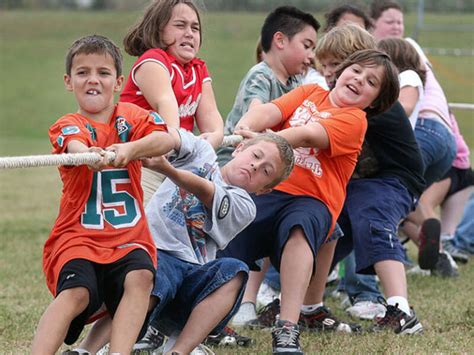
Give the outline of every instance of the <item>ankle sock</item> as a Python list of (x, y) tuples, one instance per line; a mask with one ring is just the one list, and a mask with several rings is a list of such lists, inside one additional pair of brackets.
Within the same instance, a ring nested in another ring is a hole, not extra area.
[(308, 314), (312, 313), (318, 308), (323, 306), (323, 302), (319, 303), (310, 305), (302, 305), (301, 308), (301, 312), (304, 314)]
[(408, 301), (407, 299), (401, 296), (392, 296), (387, 299), (387, 304), (389, 305), (396, 306), (401, 310), (408, 315), (411, 315), (411, 313)]

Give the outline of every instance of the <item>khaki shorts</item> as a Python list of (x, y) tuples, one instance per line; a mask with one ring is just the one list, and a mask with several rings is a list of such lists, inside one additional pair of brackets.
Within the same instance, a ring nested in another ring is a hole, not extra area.
[(144, 206), (146, 206), (154, 193), (162, 183), (166, 177), (166, 176), (160, 173), (154, 171), (147, 168), (142, 168), (141, 184), (144, 194), (144, 198), (143, 202)]

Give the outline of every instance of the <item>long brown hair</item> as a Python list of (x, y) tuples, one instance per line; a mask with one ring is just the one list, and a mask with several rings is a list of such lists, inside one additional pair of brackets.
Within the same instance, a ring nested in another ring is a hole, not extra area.
[(398, 69), (400, 73), (407, 70), (413, 70), (419, 75), (424, 86), (426, 78), (426, 71), (419, 55), (415, 48), (406, 40), (399, 38), (386, 38), (378, 42), (378, 49), (384, 51), (391, 57), (392, 61)]
[(199, 11), (197, 7), (192, 0), (154, 0), (145, 10), (143, 17), (135, 24), (130, 28), (123, 41), (125, 51), (132, 56), (139, 56), (149, 49), (158, 48), (166, 50), (169, 44), (164, 43), (161, 36), (164, 28), (171, 18), (173, 9), (177, 4), (185, 4), (195, 11), (199, 22), (200, 44), (202, 43), (202, 38), (201, 21)]

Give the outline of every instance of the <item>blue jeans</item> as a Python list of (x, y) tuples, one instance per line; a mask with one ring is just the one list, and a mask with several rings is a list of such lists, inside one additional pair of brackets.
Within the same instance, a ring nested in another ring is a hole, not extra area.
[(457, 227), (454, 235), (453, 244), (464, 251), (474, 254), (474, 193), (472, 193), (464, 209), (464, 213), (462, 219), (460, 223)]
[(203, 265), (189, 263), (180, 259), (165, 251), (158, 250), (158, 266), (155, 278), (155, 284), (152, 295), (158, 298), (159, 302), (151, 315), (150, 324), (167, 335), (183, 329), (191, 313), (196, 306), (214, 291), (232, 279), (240, 272), (246, 274), (239, 294), (231, 310), (225, 317), (214, 329), (212, 333), (219, 333), (238, 310), (240, 305), (248, 276), (248, 268), (243, 262), (232, 258), (222, 258), (211, 261)]
[(456, 145), (454, 136), (445, 125), (433, 119), (418, 118), (415, 129), (415, 136), (422, 156), (424, 167), (424, 176), (426, 183), (426, 187), (439, 180), (448, 172), (455, 157), (456, 153)]
[(355, 256), (353, 251), (344, 260), (345, 274), (338, 287), (339, 290), (344, 290), (347, 294), (352, 304), (362, 301), (368, 301), (377, 302), (379, 297), (383, 297), (379, 289), (375, 276), (371, 275), (357, 274), (355, 271)]

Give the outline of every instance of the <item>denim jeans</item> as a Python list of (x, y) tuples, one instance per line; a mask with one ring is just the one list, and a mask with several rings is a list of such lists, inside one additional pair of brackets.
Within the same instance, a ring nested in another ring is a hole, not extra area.
[(203, 265), (193, 264), (179, 259), (166, 251), (158, 250), (158, 266), (155, 278), (155, 284), (151, 295), (158, 297), (159, 301), (152, 314), (150, 321), (151, 325), (168, 335), (183, 329), (194, 307), (216, 290), (232, 279), (240, 272), (245, 274), (241, 290), (231, 310), (215, 328), (213, 333), (218, 333), (238, 310), (241, 302), (248, 275), (248, 267), (241, 261), (231, 258), (222, 258), (211, 261)]
[(474, 193), (472, 193), (469, 200), (466, 204), (464, 209), (464, 213), (461, 221), (457, 227), (454, 235), (453, 244), (464, 251), (474, 254)]
[(378, 298), (383, 296), (380, 291), (377, 283), (375, 275), (356, 274), (355, 269), (355, 256), (353, 251), (342, 261), (344, 262), (345, 272), (344, 277), (341, 281), (338, 287), (338, 290), (343, 290), (347, 293), (352, 304), (361, 301), (368, 301), (377, 302)]
[(426, 187), (442, 178), (449, 170), (456, 154), (456, 144), (454, 136), (445, 125), (433, 119), (418, 118), (414, 132), (419, 146), (423, 161), (424, 167), (424, 177), (426, 181)]

